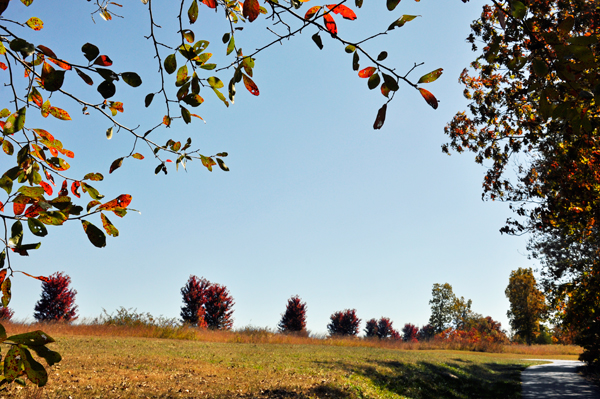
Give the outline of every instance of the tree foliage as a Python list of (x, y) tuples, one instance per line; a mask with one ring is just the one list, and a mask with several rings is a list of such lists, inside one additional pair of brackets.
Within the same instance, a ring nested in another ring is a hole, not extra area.
[(0, 320), (11, 320), (14, 315), (14, 311), (12, 309), (8, 307), (0, 306)]
[(516, 335), (525, 340), (529, 345), (533, 342), (540, 328), (540, 322), (545, 316), (547, 309), (543, 293), (537, 288), (537, 284), (531, 268), (527, 269), (520, 268), (511, 272), (508, 285), (505, 291), (505, 293), (510, 303), (510, 309), (507, 313), (511, 327)]
[(285, 333), (297, 333), (306, 331), (306, 315), (307, 307), (306, 303), (302, 301), (300, 297), (296, 295), (291, 297), (287, 302), (285, 311), (282, 315), (280, 322), (278, 324), (278, 331)]
[(180, 314), (183, 322), (202, 328), (219, 329), (223, 329), (227, 330), (233, 328), (233, 306), (235, 303), (228, 290), (225, 286), (210, 282), (206, 279), (191, 275), (181, 291), (184, 306), (182, 306)]
[(35, 320), (40, 321), (46, 321), (69, 322), (77, 319), (77, 305), (75, 305), (75, 298), (77, 291), (69, 287), (71, 282), (71, 278), (63, 272), (56, 272), (48, 277), (48, 279), (42, 283), (42, 292), (40, 300), (36, 303), (34, 315)]
[(364, 331), (367, 338), (372, 338), (377, 336), (378, 331), (378, 327), (377, 320), (373, 318), (367, 321), (365, 327)]
[(406, 323), (402, 329), (402, 340), (405, 342), (417, 342), (418, 340), (419, 328), (414, 325), (410, 323)]
[(348, 309), (336, 312), (330, 316), (330, 322), (327, 326), (328, 331), (330, 335), (352, 336), (356, 336), (359, 331), (359, 327), (361, 319), (357, 317), (355, 309)]
[[(122, 218), (130, 212), (131, 194), (107, 195), (97, 188), (105, 178), (128, 163), (152, 158), (155, 175), (197, 161), (210, 172), (217, 166), (224, 171), (230, 170), (223, 160), (229, 154), (194, 147), (192, 138), (177, 137), (174, 125), (196, 123), (204, 119), (194, 111), (206, 100), (200, 93), (227, 106), (233, 105), (237, 88), (242, 86), (253, 95), (261, 94), (254, 73), (263, 51), (292, 37), (310, 31), (316, 47), (337, 45), (341, 51), (352, 55), (349, 66), (370, 90), (379, 89), (383, 104), (376, 113), (373, 127), (378, 130), (384, 125), (388, 107), (403, 84), (435, 109), (439, 105), (436, 97), (423, 87), (439, 78), (443, 70), (439, 68), (413, 79), (414, 72), (423, 64), (417, 64), (402, 72), (385, 64), (388, 52), (382, 48), (376, 57), (365, 50), (376, 37), (389, 34), (416, 19), (417, 15), (403, 15), (366, 36), (352, 40), (345, 39), (346, 27), (339, 24), (340, 19), (361, 22), (357, 13), (363, 2), (358, 0), (351, 7), (342, 3), (312, 5), (305, 13), (299, 11), (304, 1), (249, 0), (244, 2), (217, 0), (182, 0), (179, 6), (145, 0), (122, 5), (112, 1), (98, 0), (77, 3), (79, 7), (91, 7), (92, 22), (112, 21), (122, 7), (137, 7), (148, 16), (148, 30), (136, 36), (133, 28), (127, 40), (148, 39), (152, 49), (150, 54), (136, 56), (136, 65), (156, 67), (160, 80), (158, 87), (145, 87), (137, 71), (119, 70), (119, 60), (110, 56), (111, 51), (88, 42), (64, 55), (57, 52), (59, 41), (41, 44), (34, 34), (44, 28), (45, 15), (32, 15), (26, 20), (17, 8), (31, 5), (34, 0), (0, 0), (0, 80), (9, 89), (0, 106), (0, 155), (4, 159), (0, 186), (7, 195), (0, 199), (0, 216), (5, 226), (0, 253), (2, 302), (5, 307), (10, 302), (14, 260), (12, 254), (25, 256), (41, 247), (41, 239), (49, 234), (48, 226), (62, 226), (68, 223), (81, 223), (82, 231), (94, 247), (106, 247), (107, 236), (116, 237), (121, 233), (110, 217)], [(76, 155), (63, 130), (53, 131), (43, 117), (67, 122), (73, 118), (87, 118), (92, 113), (101, 119), (90, 122), (111, 140), (119, 131), (130, 138), (130, 148), (115, 159), (105, 160), (106, 171), (70, 169)], [(140, 126), (129, 127), (119, 118), (128, 106), (118, 99), (118, 93), (130, 88), (138, 93), (140, 102), (147, 107), (160, 101), (163, 109), (140, 121)], [(196, 24), (200, 12), (209, 10), (222, 11), (212, 14), (228, 26), (222, 40), (224, 59), (208, 51), (209, 42), (202, 37), (208, 24)], [(254, 22), (263, 24), (275, 35), (267, 43), (255, 43), (242, 25)], [(178, 24), (177, 38), (173, 43), (160, 36), (161, 19), (174, 14)], [(85, 98), (78, 95), (68, 81), (96, 89)], [(257, 50), (243, 52), (239, 44), (241, 37), (249, 38), (248, 48)], [(387, 1), (387, 10), (394, 10), (399, 2)], [(69, 24), (73, 10), (62, 14)], [(39, 113), (42, 123), (30, 116)], [(116, 48), (122, 40), (113, 40)], [(67, 109), (69, 101), (77, 105)], [(45, 281), (46, 277), (29, 276)]]
[(435, 333), (439, 333), (445, 330), (447, 325), (452, 321), (453, 309), (456, 298), (453, 292), (451, 284), (446, 283), (442, 284), (434, 283), (432, 290), (432, 298), (429, 302), (431, 309), (429, 324), (434, 327)]

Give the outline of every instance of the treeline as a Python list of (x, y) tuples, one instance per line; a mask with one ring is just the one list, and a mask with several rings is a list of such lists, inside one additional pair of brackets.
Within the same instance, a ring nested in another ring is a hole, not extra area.
[[(510, 338), (499, 322), (488, 316), (484, 317), (472, 310), (472, 301), (455, 295), (450, 284), (433, 284), (430, 304), (431, 314), (427, 324), (420, 327), (408, 322), (398, 331), (392, 321), (389, 317), (372, 318), (366, 321), (363, 331), (365, 339), (394, 340), (408, 342), (438, 340), (467, 345), (480, 344), (505, 344), (511, 341), (530, 344), (570, 343), (568, 334), (558, 329), (551, 329), (542, 323), (548, 319), (548, 308), (545, 304), (545, 299), (537, 285), (531, 269), (519, 269), (512, 272), (505, 292), (511, 305), (508, 315), (513, 333)], [(216, 330), (231, 330), (233, 326), (234, 300), (226, 286), (211, 282), (206, 279), (191, 275), (181, 290), (183, 305), (180, 312), (180, 319), (168, 319), (169, 323)], [(35, 305), (34, 317), (36, 321), (71, 322), (78, 318), (75, 302), (76, 291), (70, 287), (71, 279), (67, 274), (56, 272), (43, 282), (41, 298)], [(309, 336), (307, 329), (307, 304), (296, 294), (289, 298), (277, 326), (278, 333)], [(328, 337), (358, 337), (361, 332), (361, 321), (355, 309), (344, 309), (333, 313), (327, 326)], [(115, 317), (107, 313), (96, 321), (112, 324), (132, 324), (124, 320), (138, 314), (122, 308)], [(0, 319), (10, 319), (15, 313), (9, 308), (0, 306)], [(150, 320), (154, 317), (147, 313), (144, 318)]]

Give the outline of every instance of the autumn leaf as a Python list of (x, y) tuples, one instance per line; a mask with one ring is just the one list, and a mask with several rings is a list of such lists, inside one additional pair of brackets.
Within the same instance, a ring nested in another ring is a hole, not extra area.
[(379, 110), (377, 114), (377, 116), (373, 126), (374, 129), (380, 129), (383, 125), (385, 121), (386, 114), (387, 108), (387, 104), (384, 104)]
[(64, 110), (56, 107), (51, 106), (49, 110), (50, 114), (52, 115), (56, 118), (62, 120), (71, 120), (71, 119), (70, 115)]
[(202, 164), (210, 171), (212, 172), (212, 166), (216, 165), (216, 162), (210, 157), (206, 157), (202, 155), (200, 155)]
[(326, 29), (333, 35), (337, 35), (337, 27), (333, 17), (329, 14), (324, 14), (323, 17), (325, 24)]
[(168, 116), (164, 116), (163, 119), (163, 124), (167, 126), (168, 127), (170, 126), (171, 122), (171, 118)]
[(36, 17), (31, 17), (26, 23), (30, 28), (36, 31), (38, 31), (42, 29), (43, 27), (43, 21), (40, 19)]
[(419, 88), (419, 90), (421, 94), (428, 104), (435, 109), (439, 108), (438, 107), (438, 101), (433, 94), (426, 90), (421, 88)]
[(197, 0), (193, 0), (191, 5), (189, 9), (188, 10), (188, 16), (190, 24), (194, 24), (196, 22), (198, 15), (198, 5)]
[(43, 103), (43, 98), (39, 92), (35, 87), (33, 87), (29, 96), (28, 97), (28, 101), (33, 101), (37, 106), (41, 107)]
[(439, 68), (429, 73), (424, 75), (418, 80), (417, 84), (424, 83), (430, 83), (438, 79), (441, 75), (443, 70), (442, 68)]
[(327, 6), (333, 13), (341, 15), (344, 18), (350, 20), (355, 20), (357, 17), (355, 13), (349, 8), (346, 6), (341, 4), (337, 5), (335, 4), (331, 4), (333, 5), (327, 5)]
[(42, 181), (40, 184), (44, 190), (47, 195), (50, 196), (53, 194), (53, 190), (51, 186), (47, 183)]
[(111, 164), (109, 171), (109, 175), (110, 174), (114, 171), (122, 166), (122, 163), (124, 158), (122, 157), (117, 159)]
[(125, 208), (130, 204), (132, 200), (132, 196), (128, 194), (122, 194), (116, 198), (101, 205), (98, 209), (98, 210), (102, 210), (113, 211), (114, 209), (121, 208)]
[(134, 158), (139, 160), (143, 160), (144, 158), (145, 157), (141, 154), (139, 153), (135, 153), (131, 155)]
[(319, 6), (313, 6), (307, 11), (304, 18), (306, 19), (310, 19), (323, 7)]
[(259, 0), (246, 0), (243, 5), (242, 12), (244, 18), (247, 18), (249, 22), (253, 22), (258, 16), (260, 12), (260, 5), (258, 1)]
[(105, 213), (101, 213), (101, 217), (104, 229), (109, 235), (113, 237), (117, 237), (119, 234), (119, 232), (116, 228), (104, 214)]
[(111, 66), (113, 63), (111, 59), (107, 56), (105, 55), (101, 55), (97, 57), (93, 64), (95, 65), (104, 66)]
[(77, 68), (75, 68), (75, 70), (78, 75), (85, 83), (89, 85), (93, 85), (93, 80), (86, 74)]
[(243, 81), (245, 86), (250, 93), (256, 96), (260, 95), (259, 94), (259, 90), (257, 86), (252, 79), (244, 74), (243, 75)]
[(81, 183), (78, 181), (74, 181), (71, 185), (71, 192), (78, 198), (80, 198), (79, 187), (80, 189)]
[(376, 69), (375, 67), (368, 67), (359, 71), (358, 76), (361, 78), (368, 78), (372, 76), (375, 73)]

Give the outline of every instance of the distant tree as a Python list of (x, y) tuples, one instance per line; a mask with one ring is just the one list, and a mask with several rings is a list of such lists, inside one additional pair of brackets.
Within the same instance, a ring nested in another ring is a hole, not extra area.
[(481, 316), (472, 312), (471, 308), (472, 304), (472, 300), (469, 299), (467, 300), (462, 296), (459, 298), (455, 296), (454, 301), (452, 305), (451, 316), (453, 327), (459, 330), (466, 329), (468, 324), (470, 320), (474, 320)]
[[(213, 329), (218, 329), (227, 330), (233, 328), (233, 317), (232, 319), (234, 301), (226, 287), (218, 284), (211, 283), (206, 291), (204, 309), (204, 320), (208, 328)], [(200, 319), (202, 318), (201, 310), (198, 314)]]
[(212, 283), (206, 279), (191, 275), (188, 280), (185, 286), (181, 289), (184, 305), (181, 309), (181, 315), (183, 322), (202, 328), (219, 329), (231, 329), (233, 325), (233, 320), (232, 318), (234, 301), (226, 287), (215, 283)]
[(442, 285), (435, 282), (432, 289), (432, 298), (429, 302), (431, 309), (431, 315), (428, 323), (434, 328), (435, 333), (439, 333), (445, 330), (446, 326), (451, 323), (454, 311), (454, 307), (456, 299), (450, 284), (446, 283)]
[(427, 324), (419, 329), (419, 331), (417, 335), (417, 339), (420, 341), (427, 341), (431, 339), (435, 336), (435, 329), (431, 324)]
[(191, 275), (184, 287), (181, 288), (181, 293), (183, 297), (184, 306), (181, 308), (181, 312), (180, 314), (183, 322), (188, 323), (194, 326), (205, 327), (206, 323), (204, 322), (205, 312), (204, 305), (206, 301), (206, 293), (208, 288), (211, 284), (207, 279)]
[(381, 317), (377, 323), (377, 336), (381, 339), (391, 338), (400, 339), (400, 335), (398, 333), (393, 327), (393, 323), (390, 319), (386, 317)]
[(418, 336), (419, 328), (414, 325), (410, 323), (406, 323), (402, 329), (402, 337), (403, 341), (408, 342), (415, 342), (418, 340)]
[(510, 309), (507, 313), (511, 327), (516, 335), (524, 339), (530, 346), (540, 329), (540, 322), (543, 318), (547, 309), (544, 295), (536, 286), (536, 281), (531, 268), (526, 269), (521, 268), (511, 272), (508, 285), (505, 291), (505, 293), (510, 302)]
[(306, 325), (306, 313), (307, 307), (306, 303), (301, 300), (299, 296), (296, 295), (291, 297), (288, 301), (286, 306), (286, 310), (281, 319), (278, 325), (278, 331), (285, 333), (291, 333), (305, 331)]
[(57, 272), (48, 277), (47, 281), (42, 282), (42, 290), (41, 299), (36, 303), (34, 315), (35, 320), (40, 321), (62, 321), (69, 322), (74, 320), (78, 317), (76, 313), (78, 307), (75, 304), (75, 298), (77, 291), (68, 287), (71, 282), (71, 278), (62, 272)]
[(367, 321), (366, 324), (364, 331), (366, 337), (374, 337), (378, 336), (378, 324), (377, 320), (373, 318)]
[(8, 307), (5, 307), (0, 305), (0, 320), (4, 320), (6, 321), (10, 320), (13, 316), (14, 315), (14, 311)]
[(347, 309), (340, 312), (336, 312), (330, 316), (331, 322), (327, 326), (330, 335), (337, 335), (356, 336), (359, 331), (359, 325), (361, 320), (356, 316), (356, 309)]

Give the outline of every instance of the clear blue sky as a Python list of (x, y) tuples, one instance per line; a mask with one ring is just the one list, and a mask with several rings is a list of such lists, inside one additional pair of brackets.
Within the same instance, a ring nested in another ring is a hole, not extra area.
[[(446, 156), (439, 149), (446, 140), (442, 129), (455, 113), (467, 108), (457, 76), (476, 56), (465, 41), (484, 1), (415, 2), (404, 0), (393, 13), (386, 10), (384, 1), (365, 3), (354, 22), (338, 20), (339, 34), (352, 40), (383, 30), (403, 13), (422, 16), (367, 45), (375, 56), (383, 49), (389, 53), (388, 63), (402, 73), (416, 63), (425, 62), (410, 76), (414, 79), (441, 66), (445, 73), (435, 82), (424, 86), (440, 100), (440, 107), (434, 111), (413, 88), (402, 84), (395, 100), (389, 105), (385, 127), (375, 132), (371, 126), (384, 97), (376, 90), (370, 91), (351, 68), (351, 58), (340, 44), (321, 34), (325, 47), (321, 52), (311, 40), (314, 28), (257, 56), (254, 79), (262, 93), (256, 98), (239, 86), (235, 104), (228, 109), (206, 88), (200, 93), (207, 101), (195, 110), (207, 123), (196, 121), (186, 126), (180, 120), (170, 129), (158, 129), (151, 137), (162, 143), (172, 136), (183, 141), (188, 137), (208, 155), (227, 150), (230, 172), (209, 172), (198, 162), (189, 163), (187, 172), (170, 167), (168, 176), (153, 174), (157, 163), (143, 147), (144, 161), (129, 160), (109, 177), (108, 170), (111, 161), (130, 152), (132, 138), (121, 132), (108, 142), (104, 134), (110, 123), (98, 115), (82, 116), (76, 103), (54, 95), (51, 104), (67, 109), (75, 120), (66, 122), (27, 115), (29, 127), (43, 127), (62, 140), (65, 147), (75, 152), (71, 176), (93, 171), (105, 173), (106, 181), (94, 185), (109, 199), (126, 192), (133, 195), (132, 207), (141, 211), (121, 219), (110, 217), (122, 234), (101, 250), (90, 245), (78, 221), (53, 229), (29, 258), (13, 257), (13, 268), (37, 275), (63, 271), (71, 276), (81, 317), (93, 317), (122, 306), (169, 317), (179, 317), (181, 302), (180, 290), (191, 273), (227, 286), (235, 300), (235, 328), (250, 325), (275, 328), (290, 296), (298, 294), (308, 305), (308, 330), (324, 334), (332, 312), (354, 307), (362, 320), (387, 316), (400, 328), (406, 323), (426, 325), (430, 313), (428, 304), (433, 283), (451, 283), (456, 294), (473, 300), (473, 311), (496, 318), (507, 328), (505, 291), (511, 269), (536, 266), (526, 257), (526, 237), (501, 236), (498, 230), (510, 214), (507, 204), (481, 201), (481, 184), (485, 169), (475, 164), (473, 154)], [(88, 41), (112, 58), (116, 72), (137, 71), (145, 83), (135, 90), (120, 82), (114, 100), (125, 102), (125, 113), (118, 117), (122, 123), (145, 130), (159, 122), (165, 112), (158, 100), (148, 109), (143, 108), (143, 96), (160, 88), (151, 42), (142, 38), (149, 33), (146, 7), (139, 1), (129, 1), (114, 10), (126, 18), (106, 22), (96, 16), (96, 25), (91, 21), (92, 4), (78, 0), (64, 0), (60, 6), (37, 0), (28, 8), (14, 0), (3, 16), (23, 22), (33, 15), (45, 20), (42, 32), (25, 31), (29, 41), (51, 47), (60, 58), (85, 63), (79, 48)], [(225, 49), (220, 39), (227, 29), (220, 15), (201, 5), (195, 39), (207, 39), (217, 60), (224, 61)], [(41, 282), (18, 275), (13, 281), (13, 307), (17, 318), (31, 318)], [(272, 39), (263, 16), (243, 30), (236, 42), (247, 53)], [(154, 6), (164, 43), (175, 44), (177, 7)], [(65, 87), (93, 102), (101, 102), (99, 94), (68, 73)], [(9, 99), (8, 88), (0, 87), (0, 99)], [(8, 74), (0, 73), (1, 84)], [(91, 221), (100, 226), (99, 216)], [(300, 10), (303, 14), (312, 1)]]

